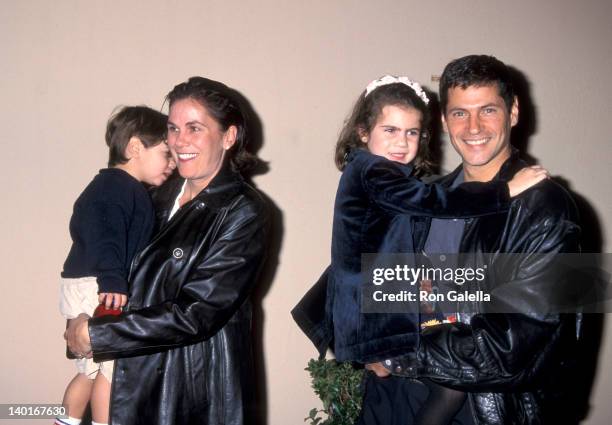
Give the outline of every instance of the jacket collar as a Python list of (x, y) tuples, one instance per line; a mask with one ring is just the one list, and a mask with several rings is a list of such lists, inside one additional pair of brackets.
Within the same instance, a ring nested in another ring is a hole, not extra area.
[(347, 164), (356, 159), (360, 157), (368, 157), (371, 159), (382, 158), (396, 165), (401, 171), (407, 175), (411, 175), (414, 167), (413, 167), (412, 163), (405, 164), (389, 160), (386, 158), (373, 154), (366, 149), (358, 148), (356, 149), (352, 149), (347, 155)]
[[(503, 163), (498, 172), (491, 181), (508, 181), (512, 179), (514, 175), (518, 171), (527, 165), (520, 157), (520, 153), (517, 148), (512, 147), (510, 157)], [(439, 182), (445, 186), (450, 186), (459, 173), (463, 172), (463, 166), (461, 163), (454, 171), (440, 179)]]
[[(212, 208), (225, 204), (229, 198), (233, 197), (240, 190), (240, 186), (244, 181), (240, 174), (232, 171), (229, 163), (227, 161), (214, 178), (210, 181), (209, 185), (198, 194), (194, 198), (191, 202), (197, 202), (202, 203)], [(165, 222), (177, 196), (178, 196), (185, 181), (176, 170), (173, 175), (160, 187), (153, 190), (151, 194), (159, 222)]]
[(209, 182), (208, 186), (201, 191), (195, 198), (207, 198), (215, 195), (228, 193), (228, 191), (233, 192), (244, 181), (240, 174), (232, 171), (229, 162), (226, 161), (215, 177)]

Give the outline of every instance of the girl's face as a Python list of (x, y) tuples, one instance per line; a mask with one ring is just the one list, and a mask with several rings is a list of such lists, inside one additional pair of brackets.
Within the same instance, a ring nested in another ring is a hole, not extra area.
[(388, 105), (383, 107), (373, 127), (369, 133), (363, 131), (360, 135), (362, 141), (366, 144), (369, 151), (376, 155), (382, 156), (392, 161), (408, 164), (415, 158), (418, 152), (419, 143), (421, 132), (422, 113), (416, 109), (402, 106), (392, 105)]

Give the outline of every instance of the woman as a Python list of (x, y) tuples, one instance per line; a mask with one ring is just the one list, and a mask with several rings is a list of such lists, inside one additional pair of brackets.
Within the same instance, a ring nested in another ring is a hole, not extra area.
[(130, 275), (131, 295), (125, 312), (121, 316), (90, 319), (76, 319), (67, 332), (68, 345), (74, 353), (85, 355), (91, 350), (94, 360), (117, 359), (109, 414), (113, 424), (242, 424), (249, 421), (248, 405), (253, 387), (250, 335), (251, 311), (248, 295), (254, 286), (265, 255), (265, 226), (267, 219), (263, 200), (257, 192), (245, 183), (238, 172), (255, 161), (246, 151), (247, 137), (245, 113), (235, 92), (221, 83), (194, 76), (169, 92), (168, 145), (176, 162), (181, 179), (174, 179), (161, 187), (154, 196), (161, 228), (150, 244), (135, 258)]

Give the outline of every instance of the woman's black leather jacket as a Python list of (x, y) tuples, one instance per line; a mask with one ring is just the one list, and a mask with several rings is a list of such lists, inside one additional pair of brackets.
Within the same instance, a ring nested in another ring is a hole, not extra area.
[(241, 425), (251, 420), (250, 403), (254, 389), (251, 347), (251, 307), (248, 297), (255, 284), (265, 256), (267, 213), (262, 197), (226, 166), (199, 195), (179, 209), (170, 221), (165, 221), (184, 180), (167, 183), (156, 194), (157, 211), (163, 225), (152, 241), (134, 260), (130, 275), (130, 296), (126, 311), (119, 316), (90, 319), (89, 330), (95, 361), (117, 359), (113, 378), (110, 414), (112, 424), (224, 424)]

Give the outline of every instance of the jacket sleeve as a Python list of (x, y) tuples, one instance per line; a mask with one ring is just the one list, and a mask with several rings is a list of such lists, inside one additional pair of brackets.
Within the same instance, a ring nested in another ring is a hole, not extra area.
[(100, 293), (128, 293), (126, 262), (127, 252), (127, 238), (130, 214), (121, 204), (97, 201), (88, 207), (87, 216), (89, 222), (86, 230), (78, 236), (86, 239), (81, 245), (89, 248), (87, 255), (95, 258), (94, 274), (97, 279)]
[(366, 166), (361, 174), (361, 182), (372, 202), (384, 210), (394, 214), (409, 214), (442, 218), (456, 218), (471, 217), (501, 212), (507, 210), (510, 202), (509, 189), (507, 183), (502, 181), (494, 181), (485, 183), (477, 182), (464, 183), (454, 188), (449, 188), (437, 183), (427, 184), (412, 176), (407, 175), (389, 160), (377, 160)]
[[(527, 388), (537, 384), (545, 373), (559, 373), (559, 356), (577, 340), (576, 314), (558, 313), (547, 309), (547, 302), (557, 296), (555, 289), (557, 282), (561, 281), (560, 269), (552, 266), (556, 255), (562, 253), (578, 252), (579, 227), (571, 220), (542, 217), (539, 221), (523, 220), (523, 225), (516, 226), (514, 234), (518, 240), (514, 252), (524, 252), (520, 268), (502, 270), (503, 287), (512, 286), (513, 301), (520, 300), (522, 313), (484, 313), (473, 316), (470, 324), (458, 323), (435, 326), (423, 332), (418, 349), (414, 353), (388, 361), (387, 366), (394, 374), (415, 378), (426, 377), (447, 386), (471, 392), (488, 391), (509, 391)], [(490, 293), (495, 296), (495, 288)]]
[(291, 314), (295, 322), (314, 345), (319, 353), (319, 358), (323, 358), (328, 348), (333, 346), (333, 332), (331, 319), (327, 317), (326, 309), (328, 281), (330, 277), (330, 272), (331, 266), (328, 266), (310, 290), (304, 295), (296, 306), (291, 310)]
[(267, 219), (262, 210), (248, 204), (228, 212), (216, 238), (174, 298), (161, 304), (127, 312), (119, 316), (94, 318), (89, 320), (89, 332), (95, 361), (149, 354), (195, 343), (210, 338), (230, 320), (247, 298), (255, 284), (265, 256), (265, 231)]

